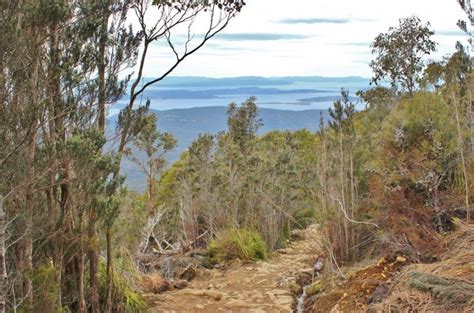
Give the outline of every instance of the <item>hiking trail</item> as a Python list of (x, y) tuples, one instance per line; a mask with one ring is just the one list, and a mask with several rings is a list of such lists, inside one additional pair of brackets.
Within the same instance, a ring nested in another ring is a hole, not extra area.
[(320, 240), (320, 236), (317, 225), (312, 225), (304, 230), (299, 230), (295, 232), (296, 239), (286, 248), (274, 252), (268, 261), (248, 262), (237, 262), (224, 269), (199, 270), (197, 275), (185, 289), (171, 291), (160, 294), (147, 296), (150, 303), (149, 313), (170, 312), (295, 312), (297, 299), (303, 290), (303, 286), (311, 282), (314, 271), (313, 267), (316, 259), (322, 250)]

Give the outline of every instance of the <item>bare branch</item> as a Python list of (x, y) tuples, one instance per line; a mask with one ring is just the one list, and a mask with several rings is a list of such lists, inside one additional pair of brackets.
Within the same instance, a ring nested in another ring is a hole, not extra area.
[(374, 223), (369, 222), (357, 221), (350, 218), (344, 208), (342, 202), (338, 199), (332, 196), (330, 196), (331, 199), (338, 202), (340, 209), (342, 212), (345, 218), (350, 222), (356, 224), (362, 224), (369, 225), (373, 226), (377, 228), (380, 228), (380, 226)]

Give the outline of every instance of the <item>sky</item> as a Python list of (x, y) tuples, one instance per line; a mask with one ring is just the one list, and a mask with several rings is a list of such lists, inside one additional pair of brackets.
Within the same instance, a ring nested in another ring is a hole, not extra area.
[[(456, 26), (457, 19), (465, 17), (456, 0), (335, 0), (331, 1), (313, 0), (246, 0), (247, 4), (242, 11), (218, 37), (210, 40), (207, 45), (191, 56), (174, 71), (173, 76), (198, 76), (215, 77), (260, 76), (270, 77), (279, 76), (353, 76), (372, 77), (369, 63), (372, 58), (370, 44), (379, 33), (386, 32), (390, 26), (397, 26), (400, 18), (416, 15), (424, 22), (431, 22), (431, 27), (436, 33), (434, 39), (438, 44), (438, 51), (429, 58), (438, 59), (453, 51), (456, 41), (466, 39)], [(155, 43), (150, 51), (145, 70), (146, 77), (159, 76), (173, 61), (173, 53), (163, 44)], [(180, 34), (174, 37), (178, 43)], [(198, 25), (195, 33), (199, 32)]]

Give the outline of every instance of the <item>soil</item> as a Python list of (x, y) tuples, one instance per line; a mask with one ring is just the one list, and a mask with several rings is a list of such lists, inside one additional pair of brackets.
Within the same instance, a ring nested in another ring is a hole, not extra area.
[(381, 302), (387, 294), (389, 289), (389, 284), (393, 276), (408, 262), (407, 258), (401, 256), (384, 257), (375, 264), (358, 271), (353, 274), (343, 283), (326, 293), (316, 297), (315, 299), (310, 300), (311, 304), (308, 309), (308, 312), (367, 312), (370, 304)]
[(308, 284), (314, 278), (313, 267), (322, 250), (321, 247), (318, 226), (314, 225), (304, 230), (298, 231), (299, 240), (292, 242), (287, 248), (279, 250), (273, 254), (270, 260), (266, 262), (236, 262), (223, 269), (216, 269), (210, 270), (198, 269), (194, 278), (185, 289), (171, 291), (159, 294), (149, 294), (145, 296), (150, 304), (149, 313), (168, 312), (293, 312), (296, 305), (296, 299), (302, 291), (302, 286)]

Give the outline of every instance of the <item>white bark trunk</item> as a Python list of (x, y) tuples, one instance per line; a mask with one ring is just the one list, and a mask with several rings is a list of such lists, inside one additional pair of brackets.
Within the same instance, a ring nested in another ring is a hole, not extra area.
[(3, 207), (3, 198), (0, 194), (0, 313), (6, 313), (6, 288), (7, 280), (6, 266), (5, 235), (5, 213)]

